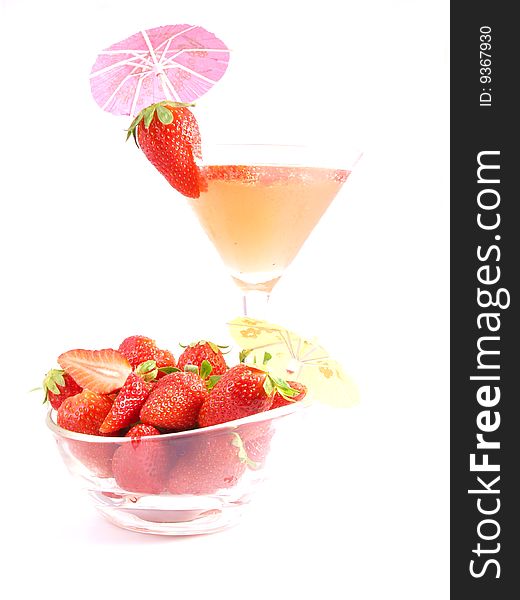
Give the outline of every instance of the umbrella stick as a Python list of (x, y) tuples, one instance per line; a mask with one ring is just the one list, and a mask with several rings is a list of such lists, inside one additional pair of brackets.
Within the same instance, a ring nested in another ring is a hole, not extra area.
[[(169, 81), (166, 76), (164, 71), (151, 44), (149, 37), (146, 31), (142, 29), (141, 33), (144, 39), (147, 46), (154, 65), (154, 70), (161, 84), (162, 89), (166, 100), (173, 100), (180, 101), (180, 99), (171, 85), (169, 85)], [(173, 91), (173, 97), (171, 96)]]

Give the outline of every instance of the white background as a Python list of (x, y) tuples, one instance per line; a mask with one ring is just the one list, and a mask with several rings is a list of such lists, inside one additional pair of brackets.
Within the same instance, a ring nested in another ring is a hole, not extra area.
[[(2, 582), (12, 598), (26, 597), (30, 585), (56, 599), (152, 594), (189, 598), (270, 597), (437, 600), (448, 597), (448, 31), (448, 2), (403, 0), (215, 2), (2, 1), (1, 250), (1, 344), (4, 397), (2, 436), (2, 543), (8, 550)], [(123, 142), (128, 120), (103, 113), (91, 98), (88, 75), (99, 50), (144, 28), (173, 23), (199, 24), (220, 36), (234, 52), (226, 75), (196, 107), (203, 136), (219, 141), (321, 142), (340, 149), (343, 140), (362, 139), (366, 156), (271, 297), (273, 318), (318, 336), (360, 385), (361, 404), (345, 411), (319, 410), (304, 434), (315, 453), (286, 480), (267, 488), (239, 527), (212, 536), (178, 539), (145, 536), (121, 530), (102, 520), (69, 478), (44, 423), (45, 410), (37, 393), (27, 395), (66, 348), (112, 346), (128, 335), (140, 333), (167, 344), (206, 334), (241, 311), (233, 286), (188, 209), (132, 144)]]

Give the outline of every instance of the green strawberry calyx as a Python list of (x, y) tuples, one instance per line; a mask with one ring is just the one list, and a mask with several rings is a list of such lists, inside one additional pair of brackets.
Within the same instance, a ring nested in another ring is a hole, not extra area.
[(59, 395), (61, 391), (58, 386), (62, 387), (65, 386), (64, 371), (60, 369), (51, 369), (45, 376), (43, 383), (43, 388), (45, 392), (44, 403), (49, 400), (48, 393), (50, 392), (56, 395)]
[(223, 376), (219, 375), (213, 375), (208, 377), (206, 385), (206, 388), (210, 391), (212, 390), (221, 378)]
[(210, 341), (206, 342), (202, 341), (201, 344), (207, 343), (216, 355), (220, 352), (222, 354), (226, 354), (230, 351), (230, 347), (226, 345), (220, 345)]
[(155, 381), (158, 377), (159, 372), (165, 374), (170, 374), (176, 372), (180, 372), (179, 368), (171, 366), (158, 367), (155, 360), (151, 359), (152, 360), (145, 361), (136, 367), (135, 373), (139, 375), (147, 382)]
[(212, 365), (208, 360), (204, 359), (201, 364), (200, 369), (200, 377), (204, 380), (206, 379), (210, 376), (213, 369)]
[(241, 363), (245, 363), (247, 357), (252, 351), (252, 349), (242, 349), (239, 354), (239, 362)]
[(187, 345), (179, 344), (181, 348), (185, 349), (188, 348), (195, 348), (199, 346), (203, 347), (207, 345), (211, 348), (214, 353), (217, 354), (220, 352), (225, 355), (228, 352), (221, 352), (224, 350), (229, 350), (229, 346), (225, 345), (220, 345), (210, 341), (204, 340), (198, 340), (200, 341), (193, 342)]
[(166, 366), (164, 367), (160, 367), (159, 366), (158, 371), (164, 374), (170, 374), (176, 372), (180, 372), (180, 369), (176, 367), (170, 366)]
[(156, 113), (161, 124), (168, 125), (173, 122), (173, 113), (165, 107), (175, 108), (188, 107), (192, 107), (196, 105), (192, 103), (177, 102), (166, 100), (161, 102), (153, 104), (141, 110), (129, 126), (127, 132), (126, 141), (132, 136), (137, 146), (139, 147), (137, 136), (137, 127), (143, 120), (144, 127), (148, 129)]
[(143, 378), (145, 382), (149, 382), (154, 381), (157, 377), (159, 370), (157, 364), (155, 360), (147, 360), (137, 366), (135, 370), (135, 373)]
[[(266, 372), (266, 377), (263, 386), (265, 393), (269, 396), (274, 395), (277, 391), (286, 401), (292, 401), (300, 392), (300, 391), (290, 387), (290, 385), (283, 379), (274, 375), (267, 370), (267, 363), (272, 359), (272, 355), (268, 352), (264, 352), (262, 364), (258, 366), (255, 355), (252, 366), (257, 369)], [(245, 363), (247, 356), (250, 354), (251, 350), (241, 350), (239, 357), (241, 363)]]
[(184, 368), (184, 372), (192, 372), (198, 375), (205, 383), (209, 392), (216, 384), (220, 379), (222, 375), (211, 375), (213, 368), (210, 362), (206, 358), (201, 362), (200, 369), (195, 365), (191, 364), (186, 364)]
[(293, 398), (297, 396), (300, 392), (300, 391), (290, 387), (290, 386), (285, 380), (267, 372), (267, 374), (263, 386), (264, 390), (268, 396), (274, 395), (276, 392), (282, 396), (285, 400), (290, 401), (294, 401)]
[[(239, 363), (246, 363), (246, 359), (253, 350), (254, 349), (242, 349), (239, 354)], [(264, 352), (262, 360), (262, 364), (259, 368), (263, 369), (272, 358), (272, 355), (268, 352)], [(252, 365), (257, 366), (257, 358), (255, 354)]]

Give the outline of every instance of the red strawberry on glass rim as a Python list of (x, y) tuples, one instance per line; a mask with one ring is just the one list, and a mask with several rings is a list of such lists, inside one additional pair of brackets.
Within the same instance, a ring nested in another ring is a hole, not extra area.
[(200, 194), (200, 171), (194, 159), (201, 158), (201, 148), (199, 128), (196, 119), (188, 107), (194, 105), (185, 103), (166, 100), (152, 105), (142, 110), (131, 124), (128, 130), (127, 139), (132, 136), (147, 158), (175, 189), (185, 196), (192, 198), (198, 198)]

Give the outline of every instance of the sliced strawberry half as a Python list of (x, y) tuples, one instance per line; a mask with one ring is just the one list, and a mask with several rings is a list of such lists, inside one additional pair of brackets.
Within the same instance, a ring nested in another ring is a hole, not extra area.
[(62, 369), (67, 373), (82, 387), (100, 394), (108, 394), (121, 388), (132, 371), (129, 361), (120, 353), (114, 349), (90, 350), (77, 349), (65, 352), (58, 357), (58, 362)]

